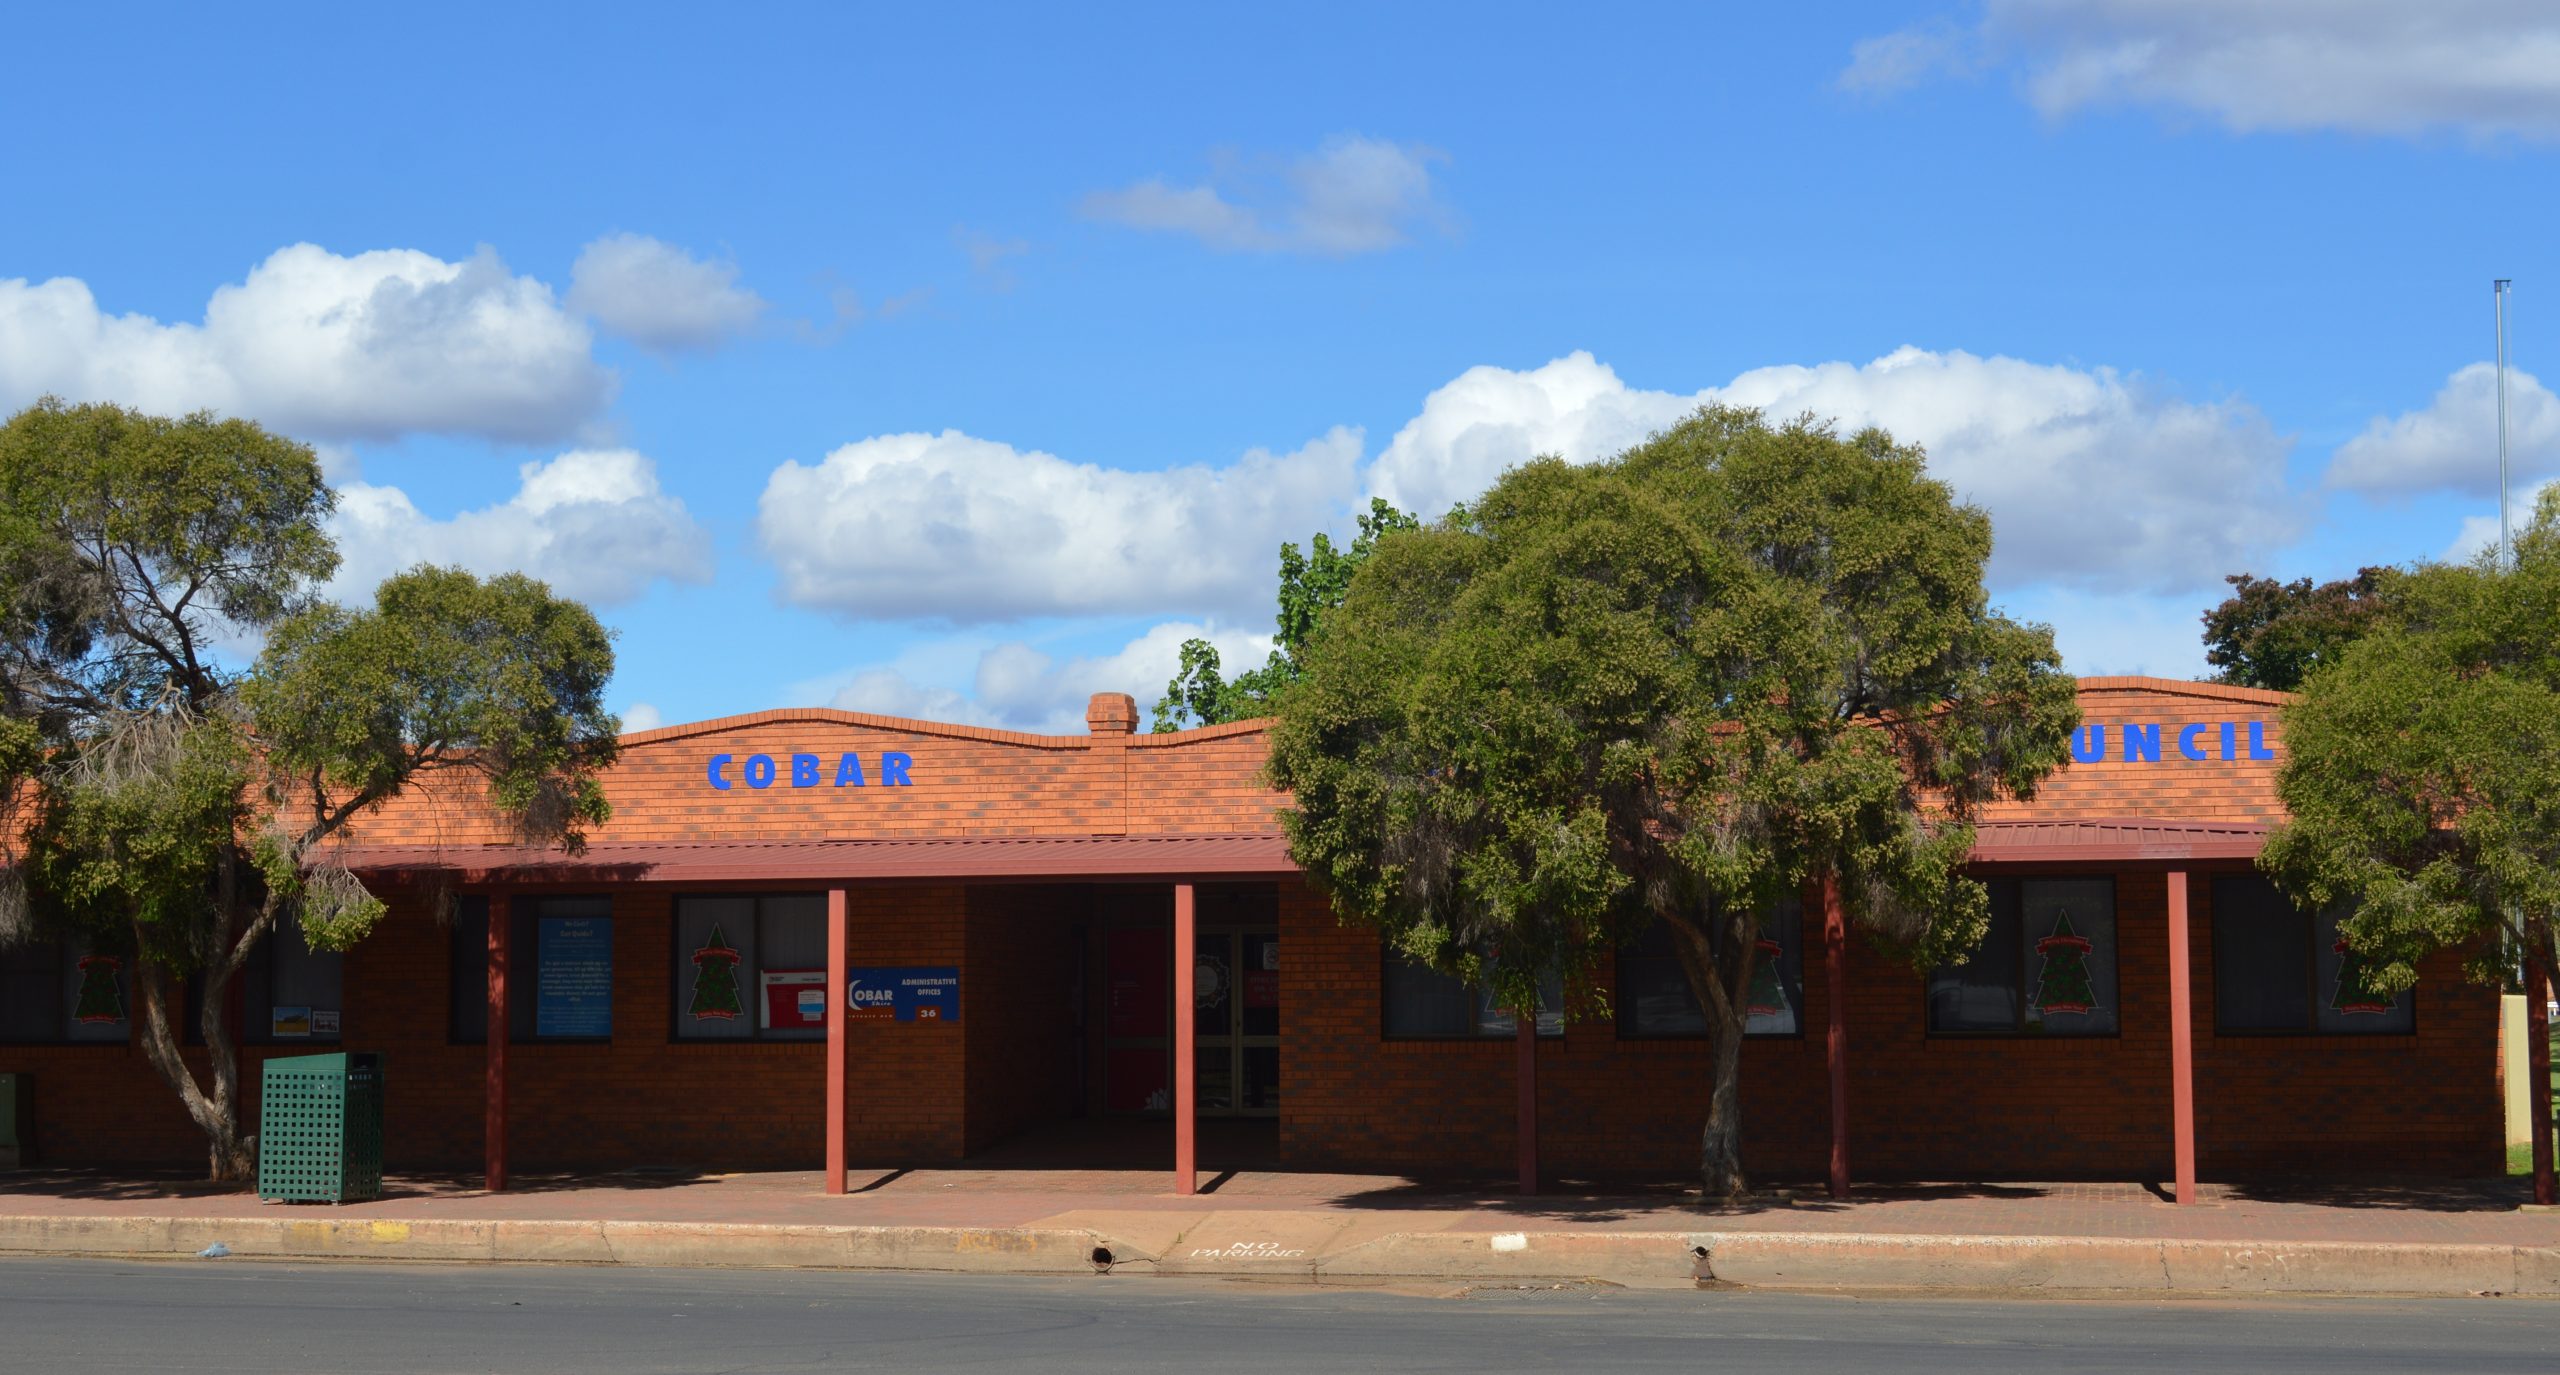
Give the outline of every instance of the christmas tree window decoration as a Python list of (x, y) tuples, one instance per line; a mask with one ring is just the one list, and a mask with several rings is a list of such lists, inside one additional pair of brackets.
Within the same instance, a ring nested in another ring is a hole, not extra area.
[(1756, 941), (1755, 967), (1746, 995), (1746, 1030), (1792, 1030), (1794, 1026), (1792, 1005), (1787, 993), (1782, 965), (1785, 949), (1778, 940), (1763, 936)]
[(2353, 950), (2342, 934), (2333, 943), (2333, 952), (2341, 957), (2337, 977), (2330, 995), (2330, 1010), (2341, 1015), (2384, 1016), (2393, 1011), (2396, 999), (2393, 994), (2375, 986), (2373, 964), (2369, 957)]
[(737, 975), (742, 953), (730, 945), (722, 925), (715, 922), (704, 945), (694, 950), (691, 957), (696, 974), (688, 1015), (698, 1020), (729, 1020), (741, 1017), (744, 1011)]
[(2074, 930), (2067, 909), (2058, 911), (2051, 933), (2037, 941), (2036, 950), (2044, 959), (2032, 1005), (2047, 1017), (2059, 1014), (2086, 1016), (2098, 1007), (2088, 964), (2094, 943)]
[(76, 962), (81, 975), (73, 1017), (83, 1024), (101, 1025), (125, 1022), (127, 1016), (119, 979), (121, 961), (116, 956), (90, 955)]

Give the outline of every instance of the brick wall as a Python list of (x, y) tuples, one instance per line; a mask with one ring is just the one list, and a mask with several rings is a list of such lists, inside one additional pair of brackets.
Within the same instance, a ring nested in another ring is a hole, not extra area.
[[(1925, 1034), (1924, 979), (1851, 938), (1848, 1018), (1852, 1168), (1859, 1178), (2147, 1178), (2171, 1168), (2165, 876), (2131, 871), (2118, 877), (2120, 1035), (2112, 1038), (1932, 1038)], [(2450, 954), (2422, 968), (2415, 1036), (2216, 1037), (2213, 1029), (2210, 884), (2202, 875), (2190, 883), (2200, 1171), (2209, 1177), (2276, 1171), (2493, 1173), (2503, 1169), (2502, 1122), (2492, 1075), (2497, 1021), (2494, 991), (2465, 981)], [(1292, 883), (1284, 894), (1284, 1154), (1293, 1164), (1507, 1175), (1516, 1149), (1512, 1042), (1387, 1042), (1380, 1033), (1379, 946), (1374, 936), (1338, 925), (1320, 901)], [(1704, 1041), (1620, 1040), (1612, 1024), (1578, 1024), (1539, 1045), (1540, 1157), (1550, 1173), (1601, 1175), (1683, 1173), (1694, 1165), (1711, 1080)], [(1805, 1038), (1747, 1041), (1741, 1063), (1746, 1166), (1767, 1179), (1819, 1178), (1829, 1155), (1820, 928), (1806, 932)]]

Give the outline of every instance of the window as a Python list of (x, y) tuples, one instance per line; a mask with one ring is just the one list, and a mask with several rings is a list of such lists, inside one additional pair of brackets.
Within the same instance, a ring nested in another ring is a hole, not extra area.
[(83, 944), (56, 940), (30, 942), (0, 950), (0, 1042), (125, 1044), (130, 1034), (130, 976), (126, 961), (119, 956), (89, 953)]
[[(1384, 1035), (1398, 1039), (1483, 1038), (1514, 1037), (1517, 1021), (1511, 1009), (1495, 1007), (1489, 990), (1469, 987), (1454, 977), (1415, 963), (1389, 951), (1385, 958), (1382, 981)], [(1563, 1033), (1561, 980), (1552, 973), (1541, 981), (1536, 1035), (1560, 1037)]]
[[(1675, 937), (1663, 922), (1650, 923), (1641, 942), (1618, 952), (1616, 998), (1619, 1035), (1623, 1038), (1683, 1037), (1706, 1036), (1707, 1020), (1673, 945)], [(1764, 915), (1745, 1022), (1745, 1036), (1796, 1036), (1802, 1032), (1802, 904), (1791, 901)]]
[(1990, 880), (1991, 922), (1983, 942), (1965, 962), (1934, 970), (1928, 982), (1928, 1030), (1935, 1035), (2113, 1035), (2119, 1030), (2114, 880), (2110, 878)]
[(311, 950), (297, 921), (287, 920), (252, 955), (243, 971), (244, 1042), (277, 1044), (336, 1043), (341, 1039), (342, 959), (337, 953)]
[(2347, 949), (2339, 930), (2341, 912), (2304, 913), (2261, 875), (2235, 875), (2215, 878), (2212, 890), (2216, 1031), (2225, 1034), (2406, 1034), (2414, 1031), (2413, 998), (2405, 991), (2395, 995), (2367, 987), (2365, 960)]
[[(508, 1028), (510, 1041), (603, 1041), (611, 1039), (612, 948), (610, 899), (600, 897), (547, 897), (513, 899), (509, 932)], [(487, 1037), (487, 976), (488, 900), (484, 897), (464, 897), (453, 921), (448, 1035), (455, 1044), (484, 1044)]]
[[(239, 981), (241, 1016), (234, 1033), (243, 1044), (339, 1044), (342, 1034), (341, 955), (310, 949), (298, 923), (289, 919), (281, 923), (245, 961)], [(206, 995), (204, 976), (200, 970), (186, 976), (182, 1039), (189, 1047), (206, 1044), (199, 1010)]]
[(830, 1003), (826, 980), (826, 903), (823, 894), (681, 897), (675, 905), (671, 1005), (674, 1036), (680, 1040), (823, 1040)]

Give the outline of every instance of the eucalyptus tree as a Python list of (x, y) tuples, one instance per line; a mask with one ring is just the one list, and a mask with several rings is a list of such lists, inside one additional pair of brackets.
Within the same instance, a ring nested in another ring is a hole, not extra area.
[(1295, 799), (1285, 818), (1295, 855), (1346, 917), (1375, 927), (1404, 954), (1489, 985), (1509, 1006), (1530, 1007), (1542, 972), (1560, 975), (1578, 1012), (1599, 1008), (1597, 968), (1610, 949), (1662, 921), (1709, 1027), (1712, 1064), (1699, 1166), (1710, 1191), (1732, 1197), (1748, 1187), (1741, 1159), (1740, 1052), (1763, 912), (1802, 893), (1916, 963), (1961, 958), (1988, 924), (1987, 892), (1964, 872), (1979, 808), (1996, 797), (2025, 797), (2062, 759), (2078, 708), (2047, 631), (1991, 612), (1981, 578), (1991, 545), (1988, 519), (1926, 474), (1922, 454), (1872, 429), (1846, 439), (1809, 420), (1773, 427), (1752, 411), (1709, 408), (1617, 458), (1583, 468), (1543, 459), (1513, 470), (1480, 500), (1420, 532), (1383, 540), (1301, 656), (1301, 680), (1280, 696), (1270, 776)]
[[(2472, 977), (2501, 983), (2523, 964), (2528, 998), (2541, 1002), (2560, 963), (2560, 807), (2560, 553), (2560, 490), (2545, 490), (2505, 569), (2490, 552), (2467, 564), (2426, 564), (2394, 577), (2392, 598), (2377, 622), (2329, 665), (2312, 672), (2284, 714), (2285, 757), (2276, 783), (2290, 819), (2270, 836), (2261, 862), (2281, 885), (2314, 907), (2344, 906), (2339, 930), (2377, 992), (2412, 988), (2424, 958), (2446, 948), (2465, 953)], [(2543, 1203), (2553, 1202), (2550, 1086), (2546, 1075), (2534, 1085), (2536, 1191)]]
[(1347, 546), (1336, 546), (1328, 535), (1318, 532), (1303, 555), (1294, 541), (1280, 548), (1275, 645), (1263, 665), (1227, 677), (1219, 651), (1207, 639), (1187, 639), (1180, 648), (1177, 671), (1155, 706), (1153, 729), (1161, 734), (1192, 726), (1228, 723), (1266, 714), (1278, 692), (1298, 675), (1298, 655), (1321, 617), (1341, 603), (1353, 575), (1385, 534), (1417, 528), (1419, 521), (1380, 498), (1372, 498), (1370, 509), (1357, 518), (1358, 532)]
[[(586, 610), (529, 579), (422, 567), (384, 582), (370, 608), (348, 609), (317, 599), (338, 558), (323, 524), (334, 500), (310, 449), (240, 420), (153, 417), (109, 405), (68, 406), (48, 399), (0, 425), (0, 836), (0, 941), (64, 937), (130, 962), (142, 1049), (207, 1138), (212, 1176), (235, 1180), (254, 1172), (254, 1144), (244, 1131), (225, 993), (261, 941), (292, 920), (315, 949), (344, 950), (373, 929), (385, 907), (330, 854), (369, 809), (439, 774), (471, 775), (529, 838), (573, 844), (607, 813), (595, 773), (614, 758), (616, 723), (600, 704), (612, 663), (609, 635)], [(187, 1064), (171, 1009), (189, 975), (202, 992), (194, 1009), (207, 1051), (201, 1073)]]

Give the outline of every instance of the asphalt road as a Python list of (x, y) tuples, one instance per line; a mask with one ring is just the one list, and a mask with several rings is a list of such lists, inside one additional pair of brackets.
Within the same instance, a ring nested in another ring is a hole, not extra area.
[(1124, 1277), (1047, 1280), (850, 1273), (254, 1264), (235, 1260), (162, 1262), (0, 1261), (0, 1368), (34, 1372), (663, 1372), (853, 1370), (1182, 1371), (1186, 1372), (1707, 1370), (1712, 1371), (2057, 1372), (2550, 1370), (2560, 1366), (2560, 1303), (2528, 1300), (2340, 1300), (2275, 1302), (1872, 1299), (1725, 1291), (1479, 1291), (1459, 1297)]

